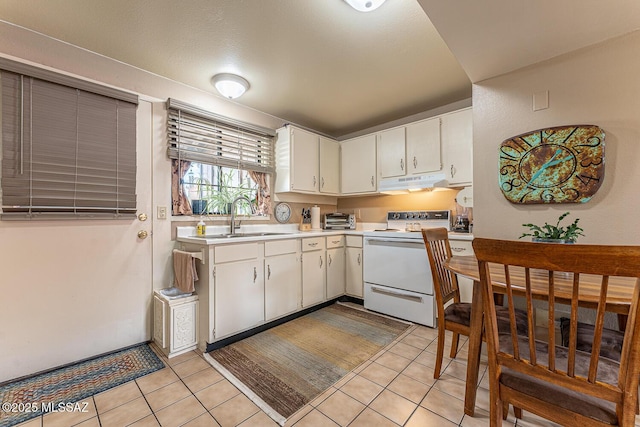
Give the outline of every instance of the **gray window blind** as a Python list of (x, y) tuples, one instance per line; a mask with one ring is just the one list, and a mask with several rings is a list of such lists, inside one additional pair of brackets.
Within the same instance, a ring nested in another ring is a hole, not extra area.
[(136, 101), (124, 100), (3, 70), (0, 74), (2, 95), (2, 174), (2, 219), (105, 218), (133, 218), (136, 212)]
[(270, 173), (275, 171), (274, 160), (274, 131), (269, 129), (245, 123), (214, 114), (169, 98), (167, 103), (168, 111), (168, 156), (173, 159), (177, 159), (230, 167), (239, 169)]

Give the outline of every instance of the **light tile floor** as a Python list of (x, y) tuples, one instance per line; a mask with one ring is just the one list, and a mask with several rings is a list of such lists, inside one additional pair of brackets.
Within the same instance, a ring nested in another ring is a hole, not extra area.
[[(421, 326), (413, 326), (391, 346), (370, 359), (288, 419), (285, 426), (306, 427), (341, 426), (362, 427), (489, 426), (488, 413), (489, 393), (486, 378), (486, 363), (482, 365), (474, 418), (467, 416), (463, 412), (467, 348), (466, 338), (461, 337), (461, 348), (455, 360), (445, 356), (443, 373), (438, 381), (433, 379), (437, 330)], [(162, 357), (166, 368), (86, 399), (88, 413), (51, 413), (23, 423), (21, 427), (80, 426), (85, 427), (208, 426), (277, 427), (276, 423), (210, 365), (197, 350), (169, 359)], [(515, 420), (512, 411), (503, 426), (556, 426), (525, 411), (522, 420)], [(451, 336), (448, 334), (445, 355), (448, 354)]]

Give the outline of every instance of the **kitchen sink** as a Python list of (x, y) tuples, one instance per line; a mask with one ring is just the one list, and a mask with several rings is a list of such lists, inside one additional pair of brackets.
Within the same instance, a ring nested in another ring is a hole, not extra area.
[(200, 236), (193, 236), (191, 237), (201, 238), (208, 239), (206, 238), (213, 239), (218, 239), (231, 238), (252, 237), (273, 236), (290, 234), (292, 233), (268, 232), (254, 232), (256, 233), (251, 233), (219, 234)]

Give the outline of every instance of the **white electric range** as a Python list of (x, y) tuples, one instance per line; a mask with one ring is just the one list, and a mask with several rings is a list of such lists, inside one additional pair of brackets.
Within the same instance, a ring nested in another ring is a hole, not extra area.
[(383, 230), (364, 231), (364, 266), (363, 270), (364, 280), (364, 308), (431, 327), (436, 327), (436, 318), (435, 299), (432, 276), (421, 231), (422, 228), (436, 228), (441, 227), (451, 230), (451, 211), (392, 211), (387, 213), (387, 228)]

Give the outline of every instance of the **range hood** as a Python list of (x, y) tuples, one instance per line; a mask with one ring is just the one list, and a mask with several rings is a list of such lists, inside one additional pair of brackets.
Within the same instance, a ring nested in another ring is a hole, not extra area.
[(407, 176), (381, 179), (378, 184), (378, 192), (386, 194), (405, 194), (413, 191), (417, 191), (434, 188), (435, 187), (447, 187), (448, 183), (444, 173), (436, 173), (432, 174), (415, 175)]

